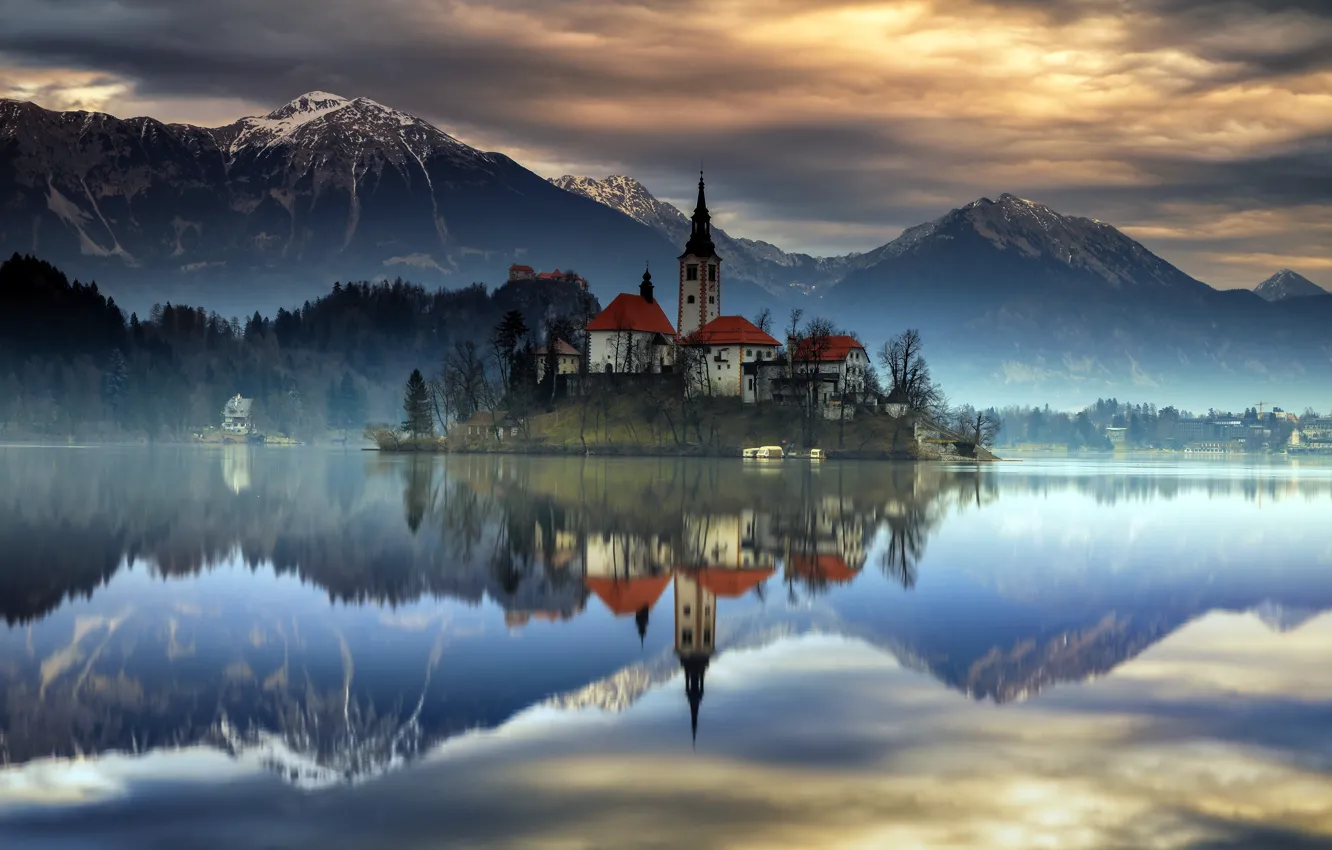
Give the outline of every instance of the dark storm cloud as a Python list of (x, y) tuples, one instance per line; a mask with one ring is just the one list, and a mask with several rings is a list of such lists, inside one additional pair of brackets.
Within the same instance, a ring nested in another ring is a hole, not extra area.
[[(902, 229), (978, 197), (1011, 191), (1121, 224), (1149, 227), (1186, 202), (1225, 212), (1326, 204), (1332, 128), (1332, 3), (1307, 0), (1220, 3), (1191, 0), (976, 0), (957, 3), (829, 3), (812, 0), (650, 0), (644, 4), (609, 0), (386, 0), (212, 0), (0, 0), (0, 81), (28, 73), (41, 80), (3, 87), (52, 103), (62, 102), (46, 76), (83, 74), (69, 86), (88, 89), (88, 75), (122, 79), (132, 95), (103, 97), (108, 109), (181, 110), (215, 98), (270, 109), (311, 88), (367, 96), (437, 121), (470, 143), (506, 151), (540, 171), (628, 171), (662, 196), (685, 199), (700, 159), (708, 166), (731, 231), (800, 249), (868, 249)], [(1246, 279), (1198, 253), (1176, 256), (1165, 238), (1147, 244), (1202, 278), (1232, 284)], [(1289, 254), (1299, 236), (1273, 234), (1264, 254)]]

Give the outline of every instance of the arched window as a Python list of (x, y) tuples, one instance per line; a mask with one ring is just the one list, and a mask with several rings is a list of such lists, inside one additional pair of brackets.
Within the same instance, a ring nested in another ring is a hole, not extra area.
[(715, 302), (715, 296), (709, 296), (708, 303), (710, 304), (714, 304)]
[(695, 304), (695, 295), (688, 295), (686, 301), (687, 304)]
[(708, 264), (708, 280), (711, 282), (717, 282), (717, 266), (714, 264)]

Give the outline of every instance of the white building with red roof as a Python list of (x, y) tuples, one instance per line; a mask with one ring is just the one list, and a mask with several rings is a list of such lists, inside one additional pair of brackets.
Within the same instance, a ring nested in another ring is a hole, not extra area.
[(844, 334), (829, 334), (788, 340), (787, 350), (790, 363), (788, 380), (781, 382), (787, 386), (774, 388), (774, 397), (784, 391), (788, 394), (799, 386), (809, 387), (806, 391), (815, 393), (817, 404), (826, 405), (837, 403), (846, 396), (857, 396), (865, 391), (867, 375), (871, 362), (863, 344), (852, 336)]
[(741, 398), (744, 403), (752, 403), (759, 399), (759, 366), (775, 359), (780, 345), (779, 341), (742, 316), (718, 316), (687, 337), (682, 338), (681, 343), (692, 351), (690, 377), (701, 391), (709, 395)]
[(589, 373), (637, 373), (671, 371), (675, 362), (675, 331), (655, 296), (650, 273), (645, 271), (639, 294), (621, 293), (586, 326)]

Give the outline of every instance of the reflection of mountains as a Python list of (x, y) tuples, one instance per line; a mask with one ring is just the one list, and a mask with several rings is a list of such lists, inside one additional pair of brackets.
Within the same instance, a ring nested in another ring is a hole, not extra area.
[[(950, 513), (1020, 493), (1081, 491), (1105, 502), (1199, 492), (1214, 496), (1327, 498), (1332, 482), (1306, 479), (1295, 483), (1140, 475), (1041, 476), (919, 465), (742, 466), (739, 462), (451, 457), (448, 461), (234, 447), (225, 451), (0, 451), (0, 608), (9, 622), (33, 623), (26, 653), (4, 654), (25, 640), (0, 642), (4, 759), (209, 742), (230, 750), (257, 750), (293, 781), (312, 784), (370, 776), (412, 758), (450, 734), (495, 723), (536, 702), (621, 708), (681, 668), (659, 644), (640, 662), (638, 644), (650, 616), (655, 631), (666, 575), (714, 574), (718, 586), (768, 598), (768, 604), (726, 602), (717, 621), (717, 651), (763, 644), (791, 631), (830, 631), (864, 638), (965, 693), (1002, 702), (1110, 670), (1201, 613), (1218, 608), (1259, 610), (1266, 621), (1284, 629), (1332, 605), (1332, 596), (1272, 572), (1207, 577), (1194, 570), (1120, 587), (1097, 581), (1030, 587), (1040, 570), (978, 582), (964, 600), (916, 584), (927, 542)], [(294, 575), (341, 601), (396, 606), (431, 597), (498, 603), (510, 628), (538, 619), (567, 620), (604, 607), (625, 617), (611, 641), (592, 652), (571, 633), (542, 632), (542, 640), (561, 641), (536, 665), (519, 650), (434, 619), (346, 632), (332, 621), (312, 631), (277, 611), (232, 611), (219, 621), (194, 610), (98, 609), (97, 590), (133, 562), (164, 578), (201, 575), (232, 559), (254, 570)], [(59, 615), (63, 600), (89, 596), (95, 614)], [(763, 583), (725, 583), (729, 570), (769, 574)], [(937, 570), (967, 573), (970, 567), (943, 560)], [(971, 513), (960, 512), (950, 529), (965, 531)]]

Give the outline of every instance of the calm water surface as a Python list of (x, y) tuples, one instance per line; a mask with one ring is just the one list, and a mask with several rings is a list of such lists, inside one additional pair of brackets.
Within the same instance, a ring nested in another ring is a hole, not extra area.
[(1112, 462), (1036, 459), (981, 468), (906, 464), (575, 459), (385, 457), (370, 453), (230, 447), (223, 449), (0, 449), (0, 733), (0, 847), (543, 847), (1262, 848), (1332, 846), (1332, 466), (1322, 464), (1145, 458)]

